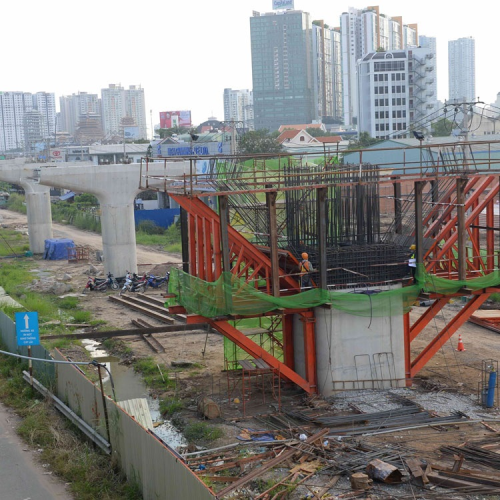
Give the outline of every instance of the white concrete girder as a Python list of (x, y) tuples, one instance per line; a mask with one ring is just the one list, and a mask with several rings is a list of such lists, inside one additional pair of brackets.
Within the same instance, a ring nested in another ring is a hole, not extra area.
[[(40, 168), (40, 183), (44, 185), (64, 188), (82, 192), (94, 194), (99, 200), (101, 209), (101, 222), (104, 260), (106, 272), (110, 272), (117, 276), (122, 276), (128, 271), (137, 272), (136, 243), (134, 215), (134, 199), (139, 192), (140, 174), (140, 164), (87, 165), (73, 164), (69, 166), (61, 167), (56, 164), (51, 164), (50, 168)], [(149, 166), (149, 173), (157, 172), (160, 176), (164, 171), (164, 163), (154, 163)]]

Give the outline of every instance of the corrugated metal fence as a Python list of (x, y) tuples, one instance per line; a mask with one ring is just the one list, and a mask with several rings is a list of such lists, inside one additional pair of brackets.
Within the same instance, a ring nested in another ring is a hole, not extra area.
[[(108, 430), (113, 454), (119, 459), (123, 470), (129, 479), (140, 483), (144, 500), (202, 500), (215, 498), (214, 494), (205, 485), (184, 463), (172, 450), (144, 428), (107, 396), (103, 399), (101, 392), (83, 373), (74, 366), (39, 362), (33, 364), (33, 373), (35, 378), (45, 380), (45, 384), (53, 388), (55, 394), (89, 425), (108, 440)], [(27, 348), (18, 348), (17, 344), (15, 324), (7, 315), (0, 311), (0, 335), (8, 351), (25, 355)], [(42, 346), (32, 346), (32, 356), (47, 359), (51, 357)], [(55, 359), (67, 360), (60, 352), (56, 352)], [(104, 402), (107, 410), (108, 424), (106, 425)]]

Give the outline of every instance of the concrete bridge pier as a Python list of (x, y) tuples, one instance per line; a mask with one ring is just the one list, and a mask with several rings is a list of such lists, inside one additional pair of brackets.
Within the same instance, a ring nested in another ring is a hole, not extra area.
[(25, 191), (29, 240), (30, 249), (32, 253), (37, 254), (43, 253), (45, 249), (45, 240), (52, 238), (53, 234), (52, 229), (51, 206), (50, 195), (50, 187), (40, 185), (34, 180), (35, 170), (39, 165), (28, 166), (24, 163), (16, 162), (0, 161), (0, 180), (10, 183), (20, 185)]
[(27, 212), (28, 230), (30, 250), (34, 254), (40, 254), (45, 252), (45, 240), (53, 237), (51, 210), (50, 187), (40, 185), (33, 181), (21, 181), (20, 183), (25, 192)]

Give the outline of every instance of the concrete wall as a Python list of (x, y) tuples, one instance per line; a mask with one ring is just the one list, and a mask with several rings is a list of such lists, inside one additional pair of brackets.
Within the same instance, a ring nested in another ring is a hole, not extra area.
[(403, 316), (373, 318), (350, 315), (334, 309), (316, 308), (316, 344), (318, 387), (321, 394), (328, 396), (339, 390), (350, 389), (403, 387), (405, 378), (404, 353)]
[[(347, 314), (339, 310), (319, 307), (314, 309), (316, 319), (315, 330), (318, 388), (320, 395), (329, 396), (341, 390), (358, 389), (376, 389), (405, 386), (403, 315), (387, 317), (364, 317)], [(294, 353), (295, 371), (305, 378), (305, 368), (303, 338), (303, 326), (299, 315), (295, 315), (293, 325)]]

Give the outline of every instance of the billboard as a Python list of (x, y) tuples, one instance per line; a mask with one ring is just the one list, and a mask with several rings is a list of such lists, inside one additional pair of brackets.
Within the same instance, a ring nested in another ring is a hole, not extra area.
[(65, 151), (60, 149), (51, 149), (50, 152), (50, 159), (53, 161), (65, 161)]
[(290, 9), (294, 10), (294, 0), (273, 0), (273, 10), (282, 10), (286, 9), (286, 10)]
[(160, 112), (160, 128), (165, 128), (182, 127), (191, 128), (192, 124), (191, 119), (191, 111), (187, 110), (182, 111), (172, 111)]
[(130, 126), (128, 127), (124, 127), (124, 139), (127, 140), (136, 140), (140, 138), (139, 135), (139, 127), (134, 126)]

